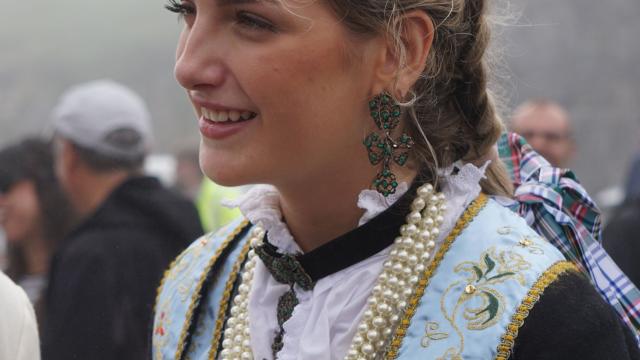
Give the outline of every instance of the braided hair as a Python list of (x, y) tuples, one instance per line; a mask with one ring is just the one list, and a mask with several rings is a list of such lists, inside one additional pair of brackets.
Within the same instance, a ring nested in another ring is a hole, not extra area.
[(494, 146), (504, 128), (487, 85), (488, 81), (488, 70), (486, 55), (490, 37), (490, 28), (487, 16), (488, 0), (328, 0), (338, 16), (351, 31), (360, 35), (372, 35), (387, 34), (394, 40), (401, 65), (405, 54), (400, 36), (403, 28), (402, 15), (411, 10), (423, 10), (431, 17), (434, 27), (433, 41), (424, 72), (412, 89), (413, 98), (404, 104), (407, 109), (406, 131), (416, 141), (413, 152), (419, 166), (432, 173), (438, 168), (446, 167), (459, 160), (480, 164), (489, 159), (493, 160), (487, 171), (487, 178), (480, 183), (486, 193), (511, 196), (512, 186), (503, 165), (497, 157)]

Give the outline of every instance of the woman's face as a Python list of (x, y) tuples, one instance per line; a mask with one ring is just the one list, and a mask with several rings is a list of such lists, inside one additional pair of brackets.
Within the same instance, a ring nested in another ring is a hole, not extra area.
[(5, 232), (6, 238), (9, 243), (18, 243), (23, 242), (33, 237), (40, 232), (40, 208), (35, 187), (31, 181), (24, 180), (16, 183), (11, 186), (8, 191), (0, 194), (0, 225)]
[(337, 176), (346, 176), (360, 165), (367, 164), (367, 153), (362, 141), (374, 122), (368, 119), (367, 102), (372, 93), (376, 39), (356, 39), (322, 1), (222, 0), (187, 0), (175, 5), (184, 15), (185, 25), (178, 45), (175, 72), (177, 80), (185, 88), (199, 118), (201, 137), (200, 161), (204, 172), (215, 181), (224, 185), (237, 185), (251, 183), (270, 183), (276, 185), (298, 184), (322, 177), (334, 182)]

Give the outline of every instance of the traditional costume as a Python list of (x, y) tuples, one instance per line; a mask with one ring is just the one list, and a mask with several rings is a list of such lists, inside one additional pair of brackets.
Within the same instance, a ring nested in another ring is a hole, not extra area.
[[(247, 220), (240, 220), (214, 234), (199, 239), (173, 263), (159, 289), (153, 333), (153, 359), (340, 359), (344, 358), (435, 359), (519, 359), (546, 358), (623, 359), (640, 357), (633, 335), (619, 320), (612, 309), (601, 299), (585, 277), (559, 251), (530, 228), (523, 219), (505, 206), (510, 200), (481, 195), (479, 183), (484, 171), (471, 165), (458, 164), (445, 172), (440, 197), (417, 183), (410, 187), (401, 184), (396, 195), (386, 198), (371, 190), (362, 191), (358, 205), (365, 210), (359, 227), (306, 254), (302, 254), (281, 218), (278, 192), (272, 187), (256, 187), (237, 203)], [(446, 200), (447, 210), (439, 213), (438, 198)]]

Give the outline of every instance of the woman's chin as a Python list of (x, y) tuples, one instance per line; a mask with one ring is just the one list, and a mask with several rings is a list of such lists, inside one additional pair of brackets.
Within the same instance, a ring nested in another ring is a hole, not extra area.
[(214, 182), (219, 185), (232, 187), (233, 186), (240, 186), (249, 184), (253, 184), (257, 182), (255, 165), (243, 160), (245, 157), (239, 155), (238, 152), (227, 151), (226, 149), (212, 149), (205, 146), (201, 146), (200, 151), (200, 166), (203, 173)]
[(203, 170), (206, 177), (215, 183), (222, 186), (230, 187), (243, 185), (235, 174), (231, 173), (227, 171), (218, 171), (217, 169), (209, 171)]
[(250, 178), (246, 173), (232, 165), (216, 165), (214, 166), (202, 164), (203, 173), (211, 180), (218, 185), (229, 187), (246, 185), (253, 183)]

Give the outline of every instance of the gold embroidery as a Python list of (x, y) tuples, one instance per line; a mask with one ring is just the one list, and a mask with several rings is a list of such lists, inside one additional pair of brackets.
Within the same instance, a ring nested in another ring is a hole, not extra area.
[(531, 245), (532, 243), (531, 241), (526, 238), (525, 238), (521, 240), (520, 239), (519, 244), (523, 247), (527, 247)]
[(212, 339), (208, 355), (209, 360), (214, 360), (218, 348), (221, 340), (226, 310), (231, 299), (233, 287), (238, 275), (250, 249), (250, 243), (248, 240), (243, 247), (236, 261), (233, 266), (220, 301), (219, 309), (217, 315), (215, 328)]
[(450, 348), (440, 357), (436, 358), (436, 360), (464, 360), (457, 350), (456, 348)]
[[(176, 274), (180, 273), (180, 266), (184, 267), (184, 265), (180, 265), (187, 251), (185, 250), (170, 264), (169, 268), (165, 271), (161, 284), (167, 279), (171, 280), (175, 279), (176, 275)], [(159, 287), (158, 292), (159, 294), (160, 289)]]
[[(494, 325), (503, 317), (505, 301), (503, 295), (491, 286), (510, 280), (515, 280), (524, 286), (525, 278), (521, 271), (529, 269), (531, 265), (518, 254), (508, 251), (497, 252), (495, 246), (482, 253), (479, 262), (466, 261), (459, 264), (453, 269), (457, 273), (465, 273), (469, 274), (465, 279), (451, 284), (443, 293), (440, 299), (440, 307), (443, 315), (455, 332), (460, 340), (459, 345), (449, 349), (441, 358), (446, 359), (461, 355), (464, 350), (464, 336), (457, 323), (456, 317), (463, 306), (462, 315), (467, 323), (466, 328), (473, 331), (486, 329)], [(454, 289), (459, 294), (453, 308), (450, 312), (446, 307), (445, 301)]]
[[(174, 280), (178, 274), (187, 274), (191, 273), (193, 269), (198, 265), (195, 259), (201, 256), (206, 245), (209, 241), (215, 234), (213, 233), (209, 233), (197, 241), (198, 246), (194, 245), (189, 247), (188, 250), (183, 252), (180, 257), (180, 261), (177, 262), (175, 267), (169, 275), (169, 279)], [(189, 255), (189, 259), (183, 259), (188, 255)]]
[[(481, 262), (464, 262), (453, 268), (456, 273), (465, 272), (470, 275), (462, 282), (453, 283), (444, 293), (442, 299), (446, 298), (449, 291), (465, 283), (470, 284), (466, 286), (465, 290), (458, 299), (457, 306), (479, 298), (481, 302), (478, 307), (469, 307), (464, 310), (463, 316), (468, 322), (467, 329), (472, 330), (482, 330), (494, 325), (499, 319), (504, 307), (504, 301), (502, 295), (491, 286), (512, 279), (517, 280), (521, 285), (525, 285), (525, 280), (521, 271), (529, 269), (531, 265), (520, 255), (509, 251), (503, 251), (496, 255), (496, 249), (492, 247), (481, 255)], [(475, 290), (470, 293), (466, 291), (471, 285)], [(450, 320), (455, 321), (455, 312)]]
[[(545, 253), (542, 247), (539, 242), (547, 242), (538, 235), (522, 235), (516, 231), (515, 234), (521, 239), (511, 248), (519, 247), (534, 255), (544, 255)], [(507, 235), (513, 233), (516, 229), (506, 226), (498, 229), (498, 233), (502, 235)]]
[(189, 297), (189, 291), (190, 287), (184, 284), (180, 284), (178, 287), (177, 291), (180, 296), (180, 301), (182, 302), (186, 302)]
[(225, 240), (210, 259), (197, 282), (193, 291), (191, 302), (187, 311), (178, 342), (174, 359), (181, 359), (182, 353), (184, 352), (185, 342), (189, 326), (192, 319), (194, 310), (200, 299), (200, 292), (203, 285), (211, 268), (216, 262), (224, 250), (233, 240), (247, 225), (248, 221), (244, 220)]
[[(505, 302), (503, 296), (499, 292), (494, 289), (488, 288), (482, 288), (481, 293), (475, 295), (483, 302), (477, 307), (469, 307), (464, 310), (463, 316), (468, 323), (466, 327), (470, 330), (482, 330), (492, 326), (500, 319), (504, 309), (503, 305)], [(465, 295), (458, 300), (462, 303), (470, 300), (471, 297), (464, 299)]]
[(552, 283), (561, 275), (569, 271), (579, 272), (576, 266), (570, 262), (566, 261), (562, 261), (556, 263), (543, 273), (531, 288), (513, 316), (511, 322), (507, 327), (506, 333), (501, 338), (501, 342), (497, 349), (498, 351), (495, 360), (506, 360), (509, 358), (519, 331), (533, 306), (539, 301), (540, 297), (546, 288)]
[(457, 273), (468, 273), (469, 275), (466, 279), (466, 283), (474, 284), (478, 288), (482, 285), (491, 285), (501, 283), (515, 277), (521, 285), (525, 285), (525, 280), (520, 271), (529, 269), (531, 265), (519, 254), (509, 251), (502, 251), (498, 254), (495, 247), (491, 247), (486, 251), (481, 254), (479, 262), (466, 261), (459, 264), (453, 269)]
[(442, 245), (425, 271), (415, 289), (414, 294), (409, 301), (409, 305), (399, 325), (396, 330), (385, 357), (388, 359), (396, 359), (401, 345), (408, 328), (426, 288), (433, 274), (438, 267), (447, 252), (457, 237), (472, 221), (484, 207), (488, 201), (488, 197), (484, 194), (480, 194), (469, 206), (463, 215), (458, 220), (454, 228), (447, 237)]
[(174, 268), (175, 269), (177, 265), (182, 259), (185, 256), (186, 250), (185, 250), (173, 260), (169, 266), (165, 271), (158, 287), (156, 291), (156, 299), (154, 305), (154, 314), (156, 311), (156, 307), (166, 280), (175, 278)]
[(464, 348), (464, 337), (461, 331), (456, 324), (455, 319), (456, 314), (458, 311), (458, 309), (462, 303), (459, 298), (451, 315), (448, 312), (444, 303), (444, 300), (447, 292), (450, 292), (451, 286), (445, 290), (445, 295), (442, 296), (440, 300), (440, 306), (441, 312), (445, 318), (449, 323), (459, 339), (459, 343), (457, 347), (451, 347), (440, 357), (437, 359), (447, 359), (460, 357), (462, 352)]
[(469, 295), (474, 294), (477, 290), (478, 289), (474, 286), (475, 285), (469, 284), (465, 287), (465, 293)]
[(164, 273), (156, 292), (156, 297), (153, 310), (154, 318), (158, 311), (160, 311), (158, 323), (153, 330), (153, 338), (152, 345), (154, 349), (156, 360), (162, 360), (163, 358), (161, 348), (165, 346), (168, 340), (165, 336), (168, 328), (170, 326), (171, 322), (165, 311), (168, 305), (170, 299), (166, 299), (162, 306), (158, 304), (162, 290), (167, 279), (171, 279), (175, 278), (175, 271), (177, 264), (181, 262), (187, 251), (185, 250), (173, 260), (167, 269)]
[(431, 341), (437, 341), (447, 339), (449, 336), (449, 334), (444, 332), (438, 332), (440, 325), (436, 322), (431, 321), (427, 323), (425, 329), (426, 332), (421, 342), (421, 347), (428, 348), (430, 345)]
[(510, 226), (505, 226), (497, 229), (498, 234), (503, 235), (507, 235), (511, 233), (512, 229)]
[(530, 253), (536, 255), (541, 255), (545, 254), (543, 248), (536, 243), (533, 238), (525, 236), (519, 241), (518, 245), (523, 248), (524, 248)]

